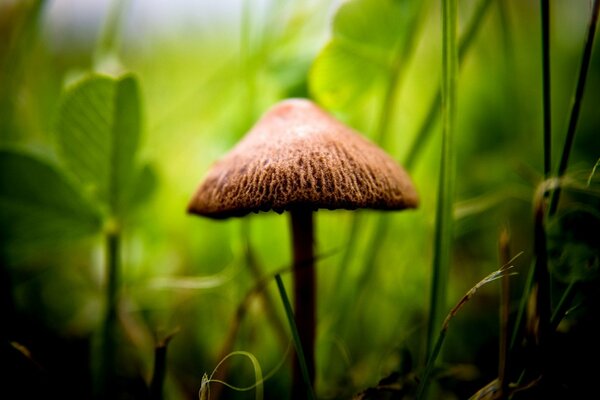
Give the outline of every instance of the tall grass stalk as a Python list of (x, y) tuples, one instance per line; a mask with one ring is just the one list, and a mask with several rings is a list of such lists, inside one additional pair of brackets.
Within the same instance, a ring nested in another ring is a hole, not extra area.
[[(584, 48), (577, 83), (571, 105), (567, 132), (557, 173), (558, 178), (562, 178), (566, 171), (575, 135), (585, 88), (593, 47), (600, 6), (600, 0), (595, 0), (594, 3), (586, 37), (585, 36)], [(548, 213), (553, 216), (557, 211), (560, 194), (560, 185), (553, 191)]]
[(159, 340), (155, 345), (154, 360), (154, 364), (152, 376), (149, 387), (149, 396), (150, 400), (162, 400), (163, 398), (164, 386), (167, 369), (167, 346), (177, 331), (175, 331), (163, 338)]
[(308, 368), (299, 335), (291, 305), (286, 290), (280, 275), (276, 273), (275, 277), (281, 300), (282, 300), (292, 335), (301, 372), (305, 385), (308, 398), (312, 400), (315, 400), (315, 395), (312, 386)]
[(513, 326), (509, 348), (509, 351), (512, 351), (518, 343), (517, 344), (522, 327), (523, 320), (527, 308), (527, 304), (530, 291), (533, 284), (534, 278), (534, 266), (532, 265), (529, 269), (525, 282), (524, 286), (524, 290), (520, 300), (520, 304), (515, 319)]
[[(573, 98), (569, 118), (568, 129), (557, 174), (559, 178), (563, 176), (568, 165), (568, 161), (575, 133), (586, 82), (587, 74), (590, 62), (600, 6), (600, 2), (595, 0), (591, 14), (584, 46), (577, 84)], [(513, 329), (510, 347), (516, 346), (523, 319), (532, 287), (539, 281), (535, 274), (540, 274), (537, 268), (542, 267), (547, 257), (545, 253), (545, 243), (541, 243), (545, 236), (543, 216), (539, 215), (541, 209), (543, 212), (543, 201), (538, 199), (536, 206), (536, 239), (536, 263), (530, 270), (525, 286), (516, 320)], [(560, 193), (560, 184), (552, 192), (550, 203), (547, 209), (548, 215), (553, 216), (557, 210)], [(548, 329), (556, 328), (556, 311), (562, 309), (563, 299), (556, 309), (554, 317), (546, 314)], [(562, 296), (572, 296), (571, 287)], [(547, 181), (541, 190), (546, 191), (550, 185)], [(541, 272), (543, 277), (548, 273)], [(538, 299), (542, 300), (538, 294)]]
[(442, 0), (442, 65), (441, 94), (442, 140), (441, 159), (435, 229), (433, 266), (432, 274), (430, 308), (428, 319), (428, 332), (426, 346), (426, 355), (428, 360), (432, 352), (435, 336), (444, 314), (451, 259), (451, 249), (453, 233), (452, 210), (454, 198), (455, 158), (454, 140), (457, 108), (457, 75), (458, 71), (457, 14), (457, 0)]
[(550, 9), (549, 0), (540, 0), (541, 9), (542, 43), (542, 72), (543, 94), (543, 135), (544, 161), (544, 176), (547, 180), (550, 176), (551, 170), (551, 107), (550, 62)]
[[(427, 115), (417, 134), (417, 138), (408, 152), (406, 160), (402, 163), (408, 170), (412, 169), (420, 154), (430, 134), (439, 114), (439, 105), (441, 101), (441, 91), (438, 90), (434, 99), (430, 104)], [(458, 51), (459, 63), (464, 59), (482, 25), (485, 16), (492, 2), (491, 0), (482, 0), (478, 5), (473, 15), (470, 19), (461, 38)], [(371, 268), (376, 262), (376, 258), (380, 248), (384, 242), (381, 238), (385, 235), (389, 226), (389, 219), (383, 216), (379, 216), (375, 223), (374, 232), (368, 246), (369, 251), (364, 258), (362, 273), (358, 282), (364, 282), (369, 279)], [(338, 269), (340, 272), (346, 261), (350, 259), (349, 254), (355, 248), (354, 241), (357, 235), (352, 234), (348, 243), (347, 249), (343, 258), (344, 262)], [(360, 221), (355, 217), (352, 223), (351, 232), (358, 231), (355, 226)], [(361, 285), (361, 290), (365, 289), (367, 285)], [(334, 282), (338, 282), (337, 278)]]
[[(407, 153), (407, 158), (403, 164), (409, 171), (413, 168), (431, 132), (438, 115), (441, 98), (441, 92), (439, 89), (434, 99), (430, 104), (427, 115), (417, 134), (417, 138)], [(382, 238), (386, 233), (389, 226), (389, 218), (380, 215), (375, 222), (375, 226), (368, 247), (369, 251), (364, 258), (361, 275), (357, 282), (366, 282), (370, 277), (371, 266), (375, 264), (377, 255), (383, 242)], [(491, 0), (481, 0), (478, 5), (473, 15), (470, 19), (461, 38), (458, 50), (459, 62), (464, 59), (482, 25), (485, 16), (492, 2)], [(357, 212), (352, 221), (351, 232), (346, 249), (342, 258), (342, 264), (336, 269), (340, 272), (350, 259), (352, 252), (355, 248), (355, 240), (357, 239), (358, 225), (364, 222), (362, 218), (357, 217), (361, 214)], [(377, 136), (381, 142), (386, 143), (387, 127), (389, 122), (384, 122), (391, 117), (391, 113), (386, 111), (390, 103), (384, 102), (380, 116)], [(388, 93), (396, 93), (389, 88)], [(363, 284), (361, 290), (368, 286)], [(334, 279), (334, 282), (339, 282), (339, 279)], [(343, 299), (347, 296), (339, 296)], [(338, 273), (337, 278), (342, 275)]]
[[(510, 309), (510, 283), (508, 275), (504, 275), (501, 280), (499, 327), (499, 346), (498, 379), (501, 392), (499, 399), (505, 399), (508, 393), (509, 385), (509, 379), (508, 374), (510, 370), (510, 354), (508, 344), (508, 336)], [(499, 245), (499, 257), (502, 265), (507, 265), (511, 262), (510, 251), (510, 235), (508, 229), (505, 228), (500, 234)]]
[[(402, 163), (409, 171), (413, 168), (430, 134), (439, 114), (439, 105), (441, 101), (441, 92), (438, 90), (434, 99), (429, 106), (427, 115), (418, 132), (417, 137), (407, 154), (407, 159)], [(469, 21), (461, 38), (459, 46), (459, 63), (464, 59), (474, 40), (481, 26), (487, 11), (492, 2), (491, 0), (482, 0), (478, 5), (473, 15)], [(377, 255), (384, 241), (380, 239), (386, 234), (389, 223), (389, 219), (383, 216), (379, 216), (375, 223), (374, 233), (371, 238), (368, 248), (369, 250), (364, 259), (363, 266), (363, 272), (358, 282), (363, 282), (371, 276), (370, 271), (370, 267), (375, 264)], [(358, 212), (352, 221), (351, 233), (342, 263), (338, 268), (340, 272), (351, 258), (351, 253), (355, 247), (355, 241), (357, 237), (358, 228), (358, 224), (363, 223), (362, 219), (356, 218), (362, 213)], [(339, 282), (339, 279), (334, 279), (334, 282)], [(362, 285), (361, 290), (366, 287), (366, 285)], [(380, 128), (385, 125), (379, 123)], [(338, 278), (342, 274), (337, 273)]]
[[(542, 371), (545, 366), (544, 358), (547, 339), (550, 328), (550, 312), (551, 308), (550, 299), (550, 275), (548, 269), (547, 242), (545, 225), (546, 201), (545, 195), (548, 191), (547, 185), (550, 181), (546, 181), (537, 189), (534, 199), (534, 259), (525, 283), (520, 305), (514, 325), (511, 340), (510, 349), (514, 348), (524, 328), (526, 337), (530, 339), (535, 346), (534, 364), (527, 367)], [(518, 383), (527, 375), (523, 373)], [(525, 328), (523, 324), (523, 318), (526, 318)]]

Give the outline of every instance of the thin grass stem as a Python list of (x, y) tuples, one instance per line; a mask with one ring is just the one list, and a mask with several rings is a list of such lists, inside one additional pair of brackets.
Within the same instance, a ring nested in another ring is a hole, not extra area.
[[(558, 178), (563, 177), (567, 169), (570, 155), (574, 140), (586, 83), (593, 47), (600, 6), (600, 0), (595, 0), (584, 44), (584, 49), (580, 66), (577, 83), (573, 97), (570, 112), (567, 132), (557, 173)], [(557, 211), (561, 190), (559, 185), (552, 193), (550, 204), (548, 212), (550, 216), (554, 215)]]
[(167, 347), (170, 341), (177, 332), (178, 330), (166, 336), (166, 337), (155, 344), (154, 363), (153, 372), (149, 388), (149, 396), (151, 400), (163, 400), (164, 385), (167, 369)]
[(540, 0), (541, 10), (542, 42), (542, 72), (543, 94), (543, 136), (544, 158), (544, 176), (547, 180), (550, 176), (551, 170), (551, 102), (550, 57), (550, 7), (549, 0)]
[[(504, 275), (501, 280), (500, 303), (499, 338), (499, 352), (498, 375), (498, 379), (501, 392), (499, 398), (506, 399), (508, 394), (508, 384), (509, 382), (508, 373), (510, 369), (510, 356), (508, 344), (509, 315), (510, 295), (510, 283), (508, 275)], [(506, 265), (510, 263), (510, 234), (506, 228), (501, 233), (499, 243), (499, 249), (500, 261), (502, 265)]]
[(417, 392), (415, 399), (420, 400), (426, 398), (429, 380), (434, 366), (442, 347), (446, 334), (446, 330), (441, 330), (439, 334), (432, 352), (427, 362), (425, 370), (418, 387)]
[(517, 343), (521, 329), (527, 306), (527, 302), (530, 295), (531, 290), (534, 278), (534, 273), (535, 267), (533, 264), (529, 269), (525, 283), (520, 303), (513, 327), (510, 343), (510, 350), (514, 349)]
[(292, 335), (301, 372), (309, 399), (314, 400), (315, 396), (312, 386), (310, 377), (303, 350), (291, 305), (284, 285), (280, 275), (276, 273), (275, 278), (279, 292), (286, 314)]
[(117, 228), (109, 228), (105, 236), (106, 265), (105, 312), (102, 329), (102, 352), (100, 356), (99, 374), (98, 381), (98, 393), (101, 398), (114, 395), (116, 389), (115, 384), (116, 348), (116, 334), (118, 315), (118, 301), (120, 274), (120, 235)]
[(565, 290), (558, 303), (551, 317), (550, 323), (552, 331), (556, 328), (564, 316), (567, 308), (571, 303), (575, 295), (575, 288), (577, 287), (578, 281), (573, 279), (569, 284)]
[(429, 359), (431, 355), (435, 332), (443, 315), (441, 311), (445, 308), (451, 256), (451, 247), (453, 234), (452, 219), (452, 210), (454, 198), (454, 184), (455, 156), (454, 141), (457, 106), (457, 83), (458, 61), (457, 30), (457, 0), (442, 0), (442, 86), (441, 95), (442, 103), (442, 145), (434, 243), (433, 269), (432, 274), (430, 309), (428, 319), (428, 332), (426, 346), (426, 358)]
[(119, 51), (119, 39), (121, 36), (121, 28), (123, 16), (129, 5), (129, 1), (125, 0), (125, 1), (116, 0), (111, 2), (107, 16), (95, 47), (93, 56), (95, 64), (102, 62), (104, 58), (111, 56), (117, 56)]

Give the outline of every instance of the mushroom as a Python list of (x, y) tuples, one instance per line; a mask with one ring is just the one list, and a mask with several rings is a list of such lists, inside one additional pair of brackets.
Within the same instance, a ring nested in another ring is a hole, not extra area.
[[(303, 99), (287, 99), (273, 106), (232, 150), (213, 165), (188, 205), (188, 212), (218, 219), (262, 211), (290, 212), (293, 242), (294, 262), (293, 273), (295, 318), (311, 381), (314, 382), (315, 370), (314, 352), (315, 332), (315, 276), (314, 265), (313, 212), (320, 208), (333, 209), (348, 209), (367, 208), (385, 210), (396, 210), (418, 207), (418, 196), (407, 173), (388, 155), (380, 148), (324, 111), (311, 101)], [(295, 362), (293, 390), (294, 396), (301, 396), (303, 385), (297, 362)]]

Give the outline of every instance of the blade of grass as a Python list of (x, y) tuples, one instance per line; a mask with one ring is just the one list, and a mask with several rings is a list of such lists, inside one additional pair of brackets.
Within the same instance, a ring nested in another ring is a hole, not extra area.
[(543, 94), (543, 136), (544, 158), (544, 176), (547, 180), (550, 176), (551, 168), (551, 96), (550, 73), (550, 7), (549, 0), (540, 0), (541, 9), (542, 43), (542, 72)]
[(280, 275), (276, 273), (275, 278), (281, 299), (282, 300), (292, 335), (301, 371), (306, 387), (306, 391), (310, 400), (315, 400), (315, 395), (311, 383), (305, 358), (295, 320), (291, 304), (288, 297), (282, 280)]
[[(499, 345), (499, 355), (498, 378), (500, 390), (500, 399), (505, 399), (508, 393), (509, 377), (508, 379), (509, 363), (508, 331), (509, 327), (510, 283), (508, 275), (504, 275), (501, 281), (500, 304)], [(500, 262), (504, 265), (510, 264), (510, 235), (508, 229), (505, 228), (501, 233), (499, 243)]]
[(590, 173), (586, 182), (588, 187), (590, 186), (595, 175), (597, 170), (600, 168), (600, 157), (596, 162)]
[(550, 323), (552, 331), (556, 329), (564, 316), (566, 315), (567, 307), (569, 307), (575, 295), (575, 290), (579, 281), (573, 279), (569, 284), (565, 290), (558, 303), (551, 317)]
[(545, 194), (548, 191), (542, 188), (540, 193), (538, 193), (535, 209), (534, 234), (534, 243), (535, 259), (533, 283), (533, 290), (530, 296), (535, 296), (534, 301), (535, 306), (530, 309), (533, 313), (528, 316), (528, 325), (533, 329), (532, 333), (539, 350), (539, 367), (543, 368), (545, 364), (544, 358), (545, 353), (544, 349), (550, 322), (550, 278), (548, 268), (548, 262), (545, 223)]
[[(407, 155), (407, 159), (403, 164), (407, 169), (411, 169), (421, 153), (423, 147), (429, 136), (433, 126), (437, 118), (441, 99), (441, 93), (439, 90), (431, 104), (426, 118), (421, 126), (416, 139)], [(480, 28), (484, 17), (491, 4), (491, 0), (482, 0), (479, 4), (462, 36), (459, 47), (459, 62), (464, 59)], [(368, 247), (369, 251), (364, 260), (363, 274), (357, 282), (365, 282), (372, 275), (367, 271), (371, 271), (370, 267), (375, 264), (377, 254), (379, 254), (379, 249), (384, 241), (380, 239), (386, 235), (389, 224), (387, 223), (388, 219), (380, 216), (375, 223), (374, 233)], [(356, 226), (359, 222), (355, 217), (352, 222), (351, 233), (343, 260), (344, 264), (349, 258), (349, 254), (355, 247), (354, 242), (357, 238), (351, 234), (358, 228)], [(342, 271), (343, 263), (338, 267), (338, 271)], [(362, 284), (359, 289), (363, 290), (367, 286)], [(380, 128), (386, 124), (380, 124)]]
[(499, 269), (493, 272), (488, 275), (469, 290), (450, 311), (446, 316), (442, 324), (433, 350), (430, 354), (417, 390), (416, 400), (422, 399), (426, 393), (429, 378), (442, 347), (450, 322), (467, 302), (470, 301), (480, 288), (489, 283), (507, 276), (515, 275), (516, 273), (509, 270), (513, 268), (512, 262), (523, 253), (519, 253), (505, 264)]
[[(428, 137), (437, 118), (441, 99), (441, 93), (439, 89), (429, 108), (427, 116), (420, 129), (416, 140), (413, 144), (406, 160), (403, 164), (409, 171), (413, 167)], [(360, 289), (364, 291), (367, 285), (363, 284), (372, 276), (369, 272), (375, 263), (380, 248), (385, 241), (380, 239), (385, 236), (389, 226), (388, 219), (380, 215), (375, 224), (374, 232), (368, 247), (369, 251), (364, 260), (363, 272), (360, 278), (357, 282), (362, 282)], [(479, 4), (462, 36), (459, 47), (459, 62), (463, 60), (467, 53), (478, 31), (482, 24), (483, 19), (491, 3), (491, 0), (482, 0)], [(349, 250), (355, 247), (353, 242), (349, 241)], [(359, 297), (360, 293), (356, 295)]]
[(441, 157), (434, 243), (434, 252), (432, 272), (430, 309), (428, 319), (428, 332), (426, 346), (426, 356), (428, 360), (432, 352), (435, 332), (442, 317), (442, 311), (445, 307), (451, 257), (451, 248), (453, 232), (452, 221), (452, 210), (454, 198), (455, 160), (454, 140), (456, 120), (458, 54), (457, 37), (457, 0), (442, 0), (442, 77), (441, 92), (442, 142)]
[(525, 283), (523, 293), (521, 297), (520, 305), (518, 311), (514, 324), (511, 337), (510, 346), (509, 345), (510, 350), (514, 349), (517, 344), (518, 337), (521, 331), (523, 320), (527, 306), (527, 303), (533, 282), (534, 273), (535, 267), (532, 265), (529, 269)]
[(538, 189), (534, 197), (534, 260), (525, 283), (520, 305), (513, 329), (510, 346), (510, 350), (514, 349), (520, 336), (519, 334), (522, 330), (523, 319), (527, 314), (527, 319), (525, 327), (525, 336), (532, 340), (536, 350), (534, 365), (524, 368), (517, 382), (519, 386), (531, 369), (540, 370), (544, 368), (544, 358), (543, 346), (550, 328), (550, 315), (549, 276), (547, 261), (546, 238), (544, 219), (545, 209), (545, 195), (551, 182), (546, 180)]
[[(263, 400), (264, 394), (263, 382), (268, 378), (263, 378), (262, 370), (257, 358), (252, 353), (245, 351), (233, 351), (222, 358), (213, 371), (209, 378), (206, 373), (202, 378), (201, 386), (199, 390), (199, 400), (208, 400), (211, 398), (210, 387), (210, 383), (218, 383), (235, 391), (242, 392), (255, 389), (255, 400)], [(241, 387), (233, 385), (221, 380), (213, 378), (216, 373), (223, 363), (233, 356), (243, 356), (249, 359), (253, 367), (255, 375), (255, 383), (246, 387)]]
[[(585, 88), (589, 66), (590, 65), (600, 5), (600, 0), (595, 0), (584, 44), (584, 48), (576, 88), (573, 96), (570, 113), (567, 132), (557, 173), (558, 178), (562, 178), (566, 171), (575, 135)], [(550, 205), (548, 212), (550, 216), (554, 215), (557, 209), (561, 191), (559, 185), (552, 193)]]
[[(573, 98), (569, 120), (567, 134), (557, 174), (560, 179), (565, 174), (571, 149), (573, 142), (586, 82), (591, 56), (600, 6), (599, 0), (594, 3), (584, 47), (577, 84)], [(512, 349), (516, 344), (521, 323), (533, 285), (538, 283), (539, 275), (547, 274), (547, 269), (543, 273), (542, 266), (547, 256), (541, 253), (545, 250), (545, 237), (542, 244), (542, 236), (546, 236), (543, 227), (543, 215), (539, 216), (541, 206), (537, 205), (536, 214), (536, 239), (536, 263), (530, 272), (513, 332), (511, 343)], [(560, 195), (560, 185), (553, 190), (547, 213), (552, 217), (556, 212)], [(571, 291), (567, 289), (552, 318), (547, 309), (548, 330), (556, 326), (557, 311), (562, 308), (563, 302), (566, 296), (571, 296)], [(538, 312), (545, 312), (541, 295), (537, 293), (537, 304)]]

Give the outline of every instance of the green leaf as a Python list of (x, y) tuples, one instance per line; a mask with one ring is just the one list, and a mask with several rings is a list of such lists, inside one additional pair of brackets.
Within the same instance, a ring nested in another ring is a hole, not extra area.
[(3, 149), (0, 152), (0, 227), (0, 244), (7, 247), (36, 244), (52, 244), (65, 240), (78, 238), (98, 232), (102, 225), (102, 220), (98, 211), (80, 193), (66, 177), (51, 164), (33, 156), (13, 150)]
[(404, 41), (407, 32), (406, 28), (410, 23), (416, 9), (415, 5), (419, 2), (407, 0), (353, 0), (347, 2), (340, 7), (334, 19), (333, 28), (334, 37), (346, 40), (358, 49), (363, 49), (371, 52), (376, 51), (382, 59), (391, 58), (393, 52), (398, 50)]
[(128, 203), (130, 208), (140, 205), (148, 200), (157, 187), (158, 179), (155, 169), (149, 164), (144, 164), (142, 167), (137, 169), (132, 191)]
[(353, 52), (351, 48), (333, 39), (321, 52), (314, 63), (309, 76), (309, 85), (311, 94), (316, 98), (318, 102), (328, 108), (341, 109), (355, 102), (361, 96), (367, 96), (382, 83), (384, 76), (381, 66), (374, 63), (368, 58)]
[(345, 3), (338, 10), (333, 22), (333, 36), (330, 42), (325, 46), (317, 57), (310, 72), (309, 83), (311, 94), (325, 107), (339, 109), (354, 103), (382, 84), (387, 83), (397, 61), (408, 41), (408, 36), (416, 22), (420, 2), (409, 0), (353, 0)]
[(137, 82), (132, 76), (126, 76), (118, 79), (102, 76), (92, 75), (70, 89), (64, 94), (57, 118), (57, 138), (60, 150), (66, 164), (77, 179), (99, 200), (107, 207), (111, 215), (121, 216), (125, 213), (135, 173), (135, 159), (140, 133), (140, 108)]

